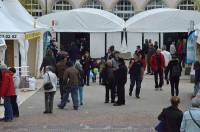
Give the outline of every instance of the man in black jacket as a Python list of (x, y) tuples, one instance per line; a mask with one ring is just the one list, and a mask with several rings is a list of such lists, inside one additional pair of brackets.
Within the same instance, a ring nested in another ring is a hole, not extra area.
[(125, 105), (125, 85), (127, 81), (127, 71), (128, 71), (124, 61), (122, 58), (119, 58), (118, 63), (119, 63), (119, 67), (116, 72), (116, 79), (117, 87), (117, 91), (118, 101), (113, 105), (116, 106)]

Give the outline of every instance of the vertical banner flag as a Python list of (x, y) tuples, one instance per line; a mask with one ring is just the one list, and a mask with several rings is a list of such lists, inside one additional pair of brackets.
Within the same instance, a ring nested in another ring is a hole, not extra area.
[(187, 57), (186, 62), (188, 64), (193, 64), (195, 60), (195, 52), (196, 42), (195, 35), (195, 31), (193, 31), (189, 33), (187, 43), (187, 55), (186, 59)]

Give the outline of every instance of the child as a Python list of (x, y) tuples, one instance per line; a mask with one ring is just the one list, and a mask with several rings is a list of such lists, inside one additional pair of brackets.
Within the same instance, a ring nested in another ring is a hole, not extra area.
[(93, 77), (92, 78), (93, 82), (96, 82), (96, 76), (98, 73), (98, 64), (96, 59), (95, 58), (92, 62), (92, 69)]
[(103, 70), (106, 66), (104, 59), (104, 57), (102, 57), (101, 60), (98, 65), (99, 65), (99, 84), (103, 84)]

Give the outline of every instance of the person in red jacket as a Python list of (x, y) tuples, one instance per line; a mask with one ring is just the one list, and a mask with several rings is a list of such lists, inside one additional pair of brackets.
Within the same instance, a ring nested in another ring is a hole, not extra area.
[(4, 107), (5, 109), (4, 114), (4, 118), (1, 119), (1, 121), (3, 121), (8, 122), (13, 120), (13, 112), (11, 102), (11, 96), (17, 95), (15, 93), (13, 78), (13, 73), (12, 73), (8, 70), (6, 65), (2, 65), (0, 69), (1, 70), (0, 74), (1, 72), (0, 85), (0, 98), (1, 96), (4, 100)]
[[(164, 57), (161, 53), (161, 50), (159, 49), (158, 48), (156, 52), (151, 58), (151, 66), (154, 73), (155, 84), (155, 88), (157, 91), (160, 87), (160, 90), (162, 90), (162, 86), (164, 82), (163, 77), (164, 66), (165, 62)], [(159, 78), (160, 80), (158, 84), (158, 76), (159, 74)]]

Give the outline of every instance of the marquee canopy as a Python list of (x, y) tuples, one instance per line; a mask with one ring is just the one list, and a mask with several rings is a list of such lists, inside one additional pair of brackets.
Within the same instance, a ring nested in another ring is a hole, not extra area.
[(131, 18), (127, 21), (125, 26), (128, 32), (188, 32), (188, 29), (189, 31), (191, 21), (194, 21), (194, 24), (196, 24), (200, 23), (200, 13), (196, 11), (181, 10), (175, 9), (165, 8), (161, 8), (163, 9), (155, 9), (143, 12), (136, 15)]
[(125, 24), (124, 20), (113, 14), (109, 12), (103, 10), (88, 8), (79, 8), (81, 9), (76, 9), (68, 11), (65, 11), (53, 13), (43, 16), (42, 17), (38, 19), (38, 21), (44, 24), (51, 26), (55, 24), (54, 29), (57, 32), (112, 32), (123, 31), (124, 26)]
[(22, 33), (31, 32), (39, 30), (44, 29), (47, 27), (43, 25), (38, 23), (36, 25), (34, 19), (24, 8), (19, 2), (18, 0), (3, 0), (5, 1), (0, 1), (0, 19), (1, 17), (0, 26), (1, 24), (0, 32), (3, 33)]

